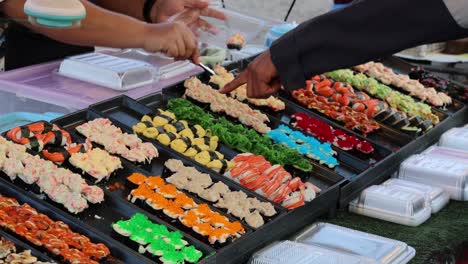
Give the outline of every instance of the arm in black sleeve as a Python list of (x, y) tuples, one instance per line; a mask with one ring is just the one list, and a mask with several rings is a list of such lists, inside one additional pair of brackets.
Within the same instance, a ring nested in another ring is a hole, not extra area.
[[(460, 38), (468, 35), (468, 29), (462, 28), (454, 19), (443, 0), (362, 0), (344, 9), (328, 13), (304, 23), (275, 42), (270, 49), (272, 60), (278, 71), (283, 85), (288, 89), (297, 89), (305, 86), (305, 79), (313, 75), (328, 71), (352, 66), (395, 53), (401, 50), (422, 44)], [(448, 2), (459, 0), (444, 0)]]

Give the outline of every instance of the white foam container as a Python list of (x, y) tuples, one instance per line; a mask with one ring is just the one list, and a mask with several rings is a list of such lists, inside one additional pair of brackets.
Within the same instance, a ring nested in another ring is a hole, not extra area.
[(310, 245), (289, 241), (283, 241), (269, 246), (253, 255), (249, 263), (252, 264), (282, 264), (286, 263), (303, 264), (315, 263), (326, 264), (368, 264), (375, 263), (367, 259), (347, 253), (329, 249), (314, 245)]
[(455, 200), (464, 201), (468, 200), (468, 188), (467, 184), (468, 172), (468, 162), (461, 162), (455, 159), (424, 155), (413, 155), (406, 160), (400, 165), (400, 169), (398, 173), (398, 178), (415, 182), (439, 187), (445, 190), (449, 194), (451, 199)]
[(367, 188), (361, 193), (359, 197), (350, 202), (349, 207), (349, 211), (358, 214), (407, 226), (418, 226), (428, 220), (431, 215), (431, 208), (424, 193), (408, 188), (401, 188), (397, 186), (388, 186), (376, 185)]
[(440, 138), (439, 142), (439, 146), (463, 150), (468, 151), (468, 127), (462, 127), (460, 128), (453, 128), (444, 133)]
[(414, 182), (404, 180), (400, 179), (390, 179), (385, 182), (381, 185), (388, 186), (395, 186), (399, 188), (403, 188), (412, 190), (418, 192), (422, 193), (425, 197), (427, 202), (430, 206), (433, 214), (438, 212), (448, 204), (450, 197), (442, 188)]
[(156, 80), (153, 79), (153, 72), (151, 64), (132, 59), (122, 58), (101, 53), (91, 53), (70, 57), (64, 60), (61, 64), (58, 73), (64, 76), (99, 85), (119, 91), (125, 91), (149, 84)]
[(410, 247), (405, 243), (395, 240), (355, 230), (339, 226), (326, 223), (316, 223), (295, 237), (294, 241), (306, 244), (318, 246), (336, 251), (343, 252), (366, 258), (374, 263), (385, 264), (406, 264), (415, 256), (416, 252), (414, 248)]

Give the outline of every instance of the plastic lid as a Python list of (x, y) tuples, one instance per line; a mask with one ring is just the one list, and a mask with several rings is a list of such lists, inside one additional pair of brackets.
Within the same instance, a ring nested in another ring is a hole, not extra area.
[(440, 146), (452, 148), (464, 150), (468, 151), (468, 128), (464, 127), (460, 128), (453, 128), (444, 133), (441, 137), (439, 141)]
[(374, 263), (361, 257), (313, 245), (309, 245), (288, 241), (284, 241), (275, 244), (254, 254), (249, 264), (281, 264), (285, 263), (306, 264), (312, 263), (329, 264), (355, 264)]
[[(136, 99), (161, 91), (164, 88), (182, 81), (194, 75), (202, 73), (203, 69), (197, 66), (191, 70), (167, 79), (161, 79), (158, 81), (142, 87), (124, 92), (117, 91), (101, 86), (65, 77), (56, 73), (60, 65), (60, 61), (56, 61), (48, 63), (41, 64), (0, 73), (0, 91), (15, 94), (19, 97), (28, 98), (73, 110), (77, 110), (86, 108), (90, 105), (124, 94)], [(160, 61), (156, 59), (150, 59), (149, 63), (154, 67), (160, 67), (156, 64)], [(123, 52), (111, 53), (116, 56)], [(148, 55), (148, 57), (157, 57), (157, 55)]]
[(468, 163), (459, 161), (452, 159), (426, 155), (413, 155), (402, 163), (399, 170), (398, 175), (399, 178), (420, 183), (441, 187), (443, 189), (450, 195), (451, 199), (460, 200), (468, 200), (468, 190), (466, 182), (468, 175)]
[(225, 13), (228, 19), (224, 21), (207, 17), (205, 19), (210, 23), (216, 26), (218, 29), (216, 33), (202, 32), (199, 39), (201, 44), (203, 43), (220, 48), (226, 48), (226, 42), (229, 37), (236, 33), (241, 33), (245, 38), (247, 44), (262, 44), (264, 36), (268, 33), (272, 26), (281, 21), (268, 21), (264, 19), (257, 18), (239, 13), (231, 10), (219, 8), (215, 8)]
[(449, 196), (442, 188), (434, 186), (413, 182), (400, 179), (390, 179), (383, 183), (384, 186), (395, 186), (399, 188), (404, 188), (419, 192), (424, 195), (426, 199), (426, 203), (430, 205), (432, 210), (432, 213), (436, 213), (442, 209), (449, 201)]
[(343, 227), (326, 223), (316, 223), (304, 231), (295, 238), (295, 241), (306, 244), (319, 246), (341, 252), (353, 254), (359, 256), (365, 257), (377, 263), (388, 264), (407, 263), (414, 255), (414, 249), (410, 248), (405, 243), (398, 241)]
[(426, 221), (430, 216), (431, 212), (431, 208), (429, 207), (428, 200), (423, 192), (418, 191), (411, 189), (392, 185), (388, 186), (384, 186), (372, 186), (366, 189), (361, 193), (360, 197), (351, 202), (349, 208), (351, 212), (364, 215), (371, 217), (404, 225), (413, 226), (417, 226)]
[(297, 24), (293, 24), (287, 23), (289, 24), (285, 24), (277, 25), (271, 28), (270, 33), (276, 37), (279, 37), (283, 35), (291, 30), (292, 30), (297, 27)]
[(461, 162), (467, 162), (468, 164), (468, 151), (457, 149), (450, 148), (437, 146), (432, 146), (426, 150), (422, 153), (421, 154), (443, 158), (449, 159), (453, 159), (457, 160)]

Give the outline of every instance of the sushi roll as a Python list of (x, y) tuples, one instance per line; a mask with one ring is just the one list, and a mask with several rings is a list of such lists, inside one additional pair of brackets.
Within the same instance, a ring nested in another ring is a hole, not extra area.
[(233, 164), (223, 159), (221, 160), (214, 160), (206, 164), (207, 167), (223, 174), (223, 173), (231, 168), (232, 168)]
[(179, 132), (179, 135), (182, 136), (188, 137), (192, 139), (197, 138), (202, 138), (206, 136), (207, 134), (206, 130), (204, 130), (201, 126), (197, 125), (190, 127), (183, 130)]
[(175, 119), (165, 114), (161, 114), (156, 116), (153, 119), (153, 125), (157, 127), (163, 126), (170, 123)]
[(178, 133), (188, 128), (189, 128), (189, 126), (187, 122), (188, 121), (182, 120), (180, 120), (178, 121), (174, 123), (173, 122), (173, 126), (176, 128), (176, 132)]
[(245, 38), (241, 33), (237, 33), (228, 38), (226, 43), (228, 49), (232, 49), (241, 50), (244, 46), (246, 42)]
[(422, 129), (418, 127), (412, 126), (405, 126), (400, 129), (405, 132), (405, 133), (410, 135), (414, 137), (418, 136), (421, 133)]
[(400, 128), (410, 125), (410, 122), (405, 114), (401, 112), (399, 112), (399, 119), (398, 121), (391, 124), (393, 126), (398, 129), (402, 129)]
[(380, 122), (383, 122), (390, 118), (397, 112), (396, 110), (391, 108), (388, 108), (383, 111), (382, 111), (374, 116), (374, 119)]
[(426, 131), (432, 128), (433, 126), (433, 124), (431, 120), (425, 120), (425, 121), (421, 123), (418, 127), (422, 129), (424, 131)]
[(192, 158), (194, 157), (199, 153), (203, 151), (199, 146), (195, 145), (192, 146), (185, 152), (183, 154), (188, 157)]
[(172, 141), (178, 138), (178, 135), (170, 132), (166, 133), (162, 133), (158, 135), (156, 139), (162, 144), (166, 146), (169, 146)]
[(181, 137), (174, 140), (170, 143), (170, 147), (176, 151), (180, 153), (185, 153), (192, 145), (192, 141), (187, 137)]
[(412, 126), (418, 127), (425, 121), (419, 116), (416, 115), (409, 118), (410, 124)]
[(163, 132), (165, 131), (160, 128), (152, 127), (150, 127), (145, 130), (144, 130), (142, 134), (146, 137), (152, 139), (156, 139), (160, 134), (165, 133)]
[(203, 255), (203, 253), (195, 248), (194, 246), (190, 246), (188, 247), (184, 247), (181, 251), (184, 255), (185, 261), (192, 263), (197, 263)]
[(195, 160), (201, 164), (204, 165), (206, 165), (211, 162), (215, 160), (220, 160), (224, 159), (224, 155), (216, 151), (202, 151), (195, 156)]

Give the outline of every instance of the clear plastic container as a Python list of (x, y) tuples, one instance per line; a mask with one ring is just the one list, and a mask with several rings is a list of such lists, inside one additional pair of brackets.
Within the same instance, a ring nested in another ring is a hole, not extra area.
[(461, 128), (453, 128), (444, 133), (440, 138), (439, 143), (440, 146), (468, 151), (468, 129), (467, 127), (463, 127)]
[(282, 242), (276, 243), (254, 254), (249, 263), (252, 264), (282, 264), (286, 263), (303, 264), (317, 263), (318, 264), (367, 264), (374, 263), (369, 260), (361, 257), (346, 253), (328, 249), (314, 245), (309, 245), (288, 241), (284, 241)]
[(400, 179), (390, 179), (383, 183), (384, 186), (395, 186), (399, 188), (403, 188), (412, 190), (418, 192), (422, 193), (425, 197), (427, 202), (431, 207), (432, 213), (436, 213), (440, 211), (444, 207), (446, 206), (449, 201), (450, 197), (442, 188), (414, 182), (404, 180)]
[(467, 162), (468, 164), (468, 151), (466, 151), (458, 149), (443, 147), (437, 146), (431, 146), (423, 152), (421, 154), (443, 158), (457, 160), (461, 162)]
[[(105, 87), (61, 76), (57, 72), (60, 65), (59, 61), (36, 65), (15, 70), (0, 73), (0, 91), (15, 94), (20, 98), (52, 105), (60, 110), (47, 109), (41, 112), (48, 111), (61, 113), (60, 109), (82, 109), (87, 107), (92, 104), (124, 94), (136, 99), (161, 91), (164, 88), (184, 80), (193, 75), (203, 72), (202, 67), (196, 67), (192, 70), (171, 78), (161, 80), (157, 82), (135, 89), (124, 92), (115, 91)], [(11, 104), (9, 100), (7, 106), (0, 107), (7, 107)], [(24, 111), (22, 110), (12, 110), (10, 111)], [(33, 113), (38, 111), (29, 111)], [(2, 100), (6, 100), (2, 96)]]
[(94, 84), (103, 86), (118, 91), (125, 91), (150, 84), (158, 80), (153, 80), (153, 67), (149, 64), (139, 60), (125, 58), (99, 53), (90, 53), (66, 58), (61, 64), (58, 73), (67, 77), (80, 80)]
[(199, 41), (202, 43), (221, 48), (227, 48), (226, 43), (227, 39), (236, 33), (241, 33), (245, 38), (247, 44), (263, 45), (264, 37), (271, 27), (282, 22), (280, 21), (269, 20), (257, 18), (226, 9), (218, 8), (214, 7), (227, 15), (227, 20), (223, 21), (211, 18), (204, 18), (210, 23), (216, 26), (218, 30), (217, 30), (216, 34), (207, 32), (202, 32)]
[(316, 223), (297, 236), (294, 240), (301, 243), (318, 246), (332, 250), (360, 256), (379, 264), (404, 264), (409, 262), (415, 255), (416, 251), (405, 243), (395, 240), (343, 227), (326, 223)]
[(350, 202), (349, 206), (349, 210), (354, 213), (391, 222), (409, 226), (418, 226), (428, 220), (431, 214), (431, 208), (426, 198), (424, 193), (407, 188), (403, 188), (396, 186), (388, 186), (376, 185), (367, 188), (362, 192), (358, 198)]
[(426, 155), (413, 155), (402, 163), (397, 176), (402, 179), (420, 183), (439, 187), (445, 190), (449, 194), (451, 199), (456, 200), (464, 201), (468, 200), (468, 188), (467, 184), (468, 170), (468, 162), (461, 162), (454, 159), (443, 158)]

